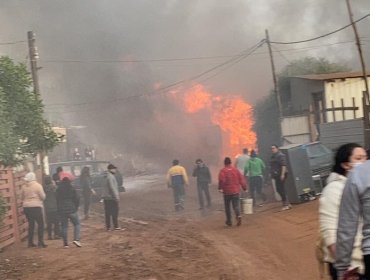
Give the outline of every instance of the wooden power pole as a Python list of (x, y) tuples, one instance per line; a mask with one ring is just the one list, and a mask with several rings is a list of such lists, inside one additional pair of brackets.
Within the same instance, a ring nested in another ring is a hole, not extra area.
[(347, 7), (349, 15), (350, 21), (352, 25), (354, 32), (356, 40), (356, 43), (358, 50), (361, 63), (362, 69), (363, 78), (365, 83), (365, 93), (366, 97), (367, 105), (370, 105), (370, 101), (369, 88), (367, 76), (366, 68), (362, 50), (361, 45), (361, 44), (356, 24), (353, 19), (353, 15), (351, 7), (350, 0), (346, 0)]
[[(40, 99), (40, 89), (39, 85), (38, 72), (37, 61), (38, 57), (37, 48), (35, 44), (35, 35), (33, 31), (29, 31), (27, 32), (28, 40), (29, 54), (30, 62), (30, 66), (33, 84), (34, 92), (36, 96), (36, 98)], [(45, 165), (44, 158), (45, 154), (43, 150), (38, 154), (40, 158), (40, 162), (42, 181), (43, 182), (45, 171)]]
[(278, 85), (277, 78), (276, 74), (274, 61), (273, 56), (271, 45), (269, 38), (269, 35), (268, 30), (265, 30), (266, 36), (266, 44), (267, 42), (270, 57), (272, 72), (273, 79), (274, 85), (274, 92), (276, 96), (278, 107), (279, 113), (279, 117), (282, 118), (282, 107), (280, 95)]
[(274, 86), (274, 94), (276, 98), (278, 107), (279, 117), (279, 130), (281, 138), (282, 138), (283, 134), (282, 129), (282, 125), (281, 123), (283, 118), (282, 107), (281, 99), (279, 90), (278, 86), (278, 82), (276, 72), (275, 67), (272, 50), (270, 41), (269, 36), (268, 30), (266, 28), (265, 32), (266, 36), (266, 42), (267, 44), (270, 57), (272, 73)]
[(40, 92), (38, 76), (37, 70), (38, 72), (37, 63), (38, 56), (37, 49), (35, 43), (35, 35), (33, 31), (30, 31), (27, 33), (28, 37), (28, 43), (29, 51), (30, 65), (32, 78), (33, 82), (34, 92), (39, 98)]

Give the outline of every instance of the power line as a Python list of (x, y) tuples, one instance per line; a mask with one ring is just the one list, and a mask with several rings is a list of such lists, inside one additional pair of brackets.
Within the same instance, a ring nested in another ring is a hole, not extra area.
[[(208, 56), (199, 57), (177, 58), (153, 59), (149, 59), (127, 60), (57, 60), (59, 59), (51, 60), (44, 60), (40, 59), (39, 61), (49, 63), (94, 63), (139, 63), (162, 62), (184, 61), (203, 60), (215, 59), (228, 58), (232, 58), (236, 56), (235, 53), (234, 55), (230, 55)], [(352, 40), (350, 41), (346, 41), (319, 45), (311, 46), (300, 48), (292, 48), (281, 50), (279, 51), (294, 51), (307, 50), (317, 48), (334, 45), (350, 43), (355, 42)], [(256, 52), (251, 55), (259, 55), (268, 54), (268, 52)], [(193, 66), (192, 64), (188, 66)]]
[(12, 45), (16, 44), (25, 43), (28, 41), (23, 40), (22, 41), (18, 41), (8, 42), (0, 42), (0, 45)]
[[(217, 75), (244, 59), (250, 55), (256, 50), (262, 46), (265, 42), (264, 39), (259, 42), (250, 48), (233, 57), (233, 58), (222, 63), (190, 78), (181, 80), (161, 88), (154, 92), (141, 94), (139, 95), (134, 95), (125, 97), (117, 98), (113, 100), (109, 100), (104, 102), (87, 102), (76, 104), (58, 104), (65, 106), (76, 106), (93, 105), (97, 104), (100, 105), (104, 103), (108, 103), (120, 101), (146, 96), (153, 96), (153, 93), (157, 95), (163, 93), (167, 93), (166, 89), (167, 90), (173, 87), (186, 82), (190, 82), (198, 79), (218, 69), (221, 69), (217, 73), (202, 80), (205, 81), (210, 79)], [(75, 112), (88, 111), (92, 109), (88, 109), (86, 110), (69, 111), (57, 112), (54, 113), (71, 113)], [(193, 84), (189, 89), (195, 86)]]
[[(281, 44), (285, 45), (303, 43), (313, 41), (318, 39), (326, 37), (341, 31), (351, 26), (352, 26), (351, 22), (350, 24), (323, 35), (318, 36), (313, 38), (299, 41), (285, 42), (270, 41), (271, 44)], [(361, 21), (370, 16), (370, 13), (366, 15), (355, 21), (354, 22), (356, 23)]]

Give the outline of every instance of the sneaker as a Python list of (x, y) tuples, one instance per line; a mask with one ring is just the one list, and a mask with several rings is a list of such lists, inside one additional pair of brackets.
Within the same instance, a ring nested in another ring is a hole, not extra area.
[(262, 203), (257, 206), (259, 207), (263, 207), (265, 205)]
[(118, 227), (113, 230), (117, 231), (126, 230), (124, 228)]
[(70, 247), (68, 245), (64, 245), (63, 247), (64, 249), (68, 249)]
[(231, 227), (232, 227), (232, 223), (226, 222), (225, 221), (226, 226)]
[(282, 211), (284, 211), (292, 209), (293, 208), (289, 205), (285, 205), (287, 206), (283, 206), (281, 210)]
[(241, 216), (238, 216), (237, 219), (237, 226), (240, 226), (242, 224), (242, 220)]
[(81, 242), (76, 240), (72, 242), (74, 243), (73, 244), (77, 247), (82, 247), (81, 243), (79, 243)]
[(29, 243), (31, 244), (28, 244), (28, 248), (32, 248), (37, 247), (37, 245), (33, 243)]

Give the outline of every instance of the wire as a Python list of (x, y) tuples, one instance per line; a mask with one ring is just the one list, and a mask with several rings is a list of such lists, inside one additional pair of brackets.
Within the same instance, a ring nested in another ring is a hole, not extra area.
[[(349, 24), (345, 26), (335, 30), (326, 34), (322, 35), (309, 39), (298, 41), (288, 42), (284, 42), (270, 41), (271, 44), (284, 44), (282, 45), (294, 44), (303, 43), (312, 41), (329, 36), (336, 33), (341, 31), (353, 25), (351, 24)], [(361, 21), (370, 16), (370, 13), (366, 15), (355, 21), (354, 22), (356, 23)]]
[(6, 42), (0, 43), (0, 45), (12, 45), (22, 43), (28, 42), (26, 41), (22, 40), (24, 41), (18, 41), (10, 42)]
[[(104, 103), (108, 103), (126, 100), (146, 96), (153, 96), (154, 93), (156, 95), (164, 93), (168, 93), (166, 90), (183, 83), (193, 81), (202, 77), (209, 73), (221, 68), (216, 74), (206, 78), (202, 81), (208, 80), (219, 74), (247, 57), (253, 53), (253, 52), (259, 48), (265, 43), (265, 38), (250, 48), (233, 57), (233, 58), (222, 63), (190, 78), (181, 80), (173, 83), (164, 87), (158, 89), (153, 93), (153, 92), (136, 95), (128, 96), (105, 101), (106, 102), (87, 102), (76, 104), (51, 104), (46, 106), (54, 105), (73, 106), (83, 106), (92, 104), (93, 105), (97, 104), (100, 105)], [(75, 112), (88, 111), (92, 109), (86, 110), (69, 111), (59, 112), (54, 113), (71, 113)], [(189, 89), (195, 86), (196, 85), (192, 85)]]

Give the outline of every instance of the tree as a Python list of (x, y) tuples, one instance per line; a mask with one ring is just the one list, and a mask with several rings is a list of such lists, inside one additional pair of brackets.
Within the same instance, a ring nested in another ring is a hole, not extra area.
[[(258, 144), (261, 157), (267, 160), (270, 153), (270, 146), (273, 144), (281, 145), (281, 137), (279, 129), (279, 115), (277, 101), (274, 92), (270, 92), (270, 94), (256, 104), (254, 112), (255, 112), (255, 128), (258, 139)], [(295, 60), (283, 68), (278, 75), (278, 80), (279, 92), (283, 93), (290, 90), (289, 77), (312, 74), (317, 74), (342, 72), (351, 70), (346, 65), (337, 63), (333, 63), (324, 58), (305, 57), (301, 59)]]
[(43, 118), (43, 106), (40, 98), (31, 91), (32, 81), (25, 64), (21, 63), (17, 64), (8, 57), (0, 57), (0, 117), (1, 121), (0, 126), (0, 162), (4, 165), (13, 165), (19, 163), (25, 156), (34, 155), (41, 152), (46, 152), (51, 150), (58, 144), (58, 138), (51, 128), (50, 124)]

